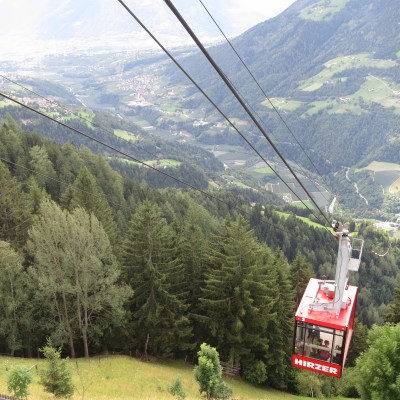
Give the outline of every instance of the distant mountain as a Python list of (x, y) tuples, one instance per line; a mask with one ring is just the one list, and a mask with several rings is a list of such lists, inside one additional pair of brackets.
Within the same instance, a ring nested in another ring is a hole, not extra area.
[[(270, 99), (261, 93), (227, 43), (208, 48), (224, 72), (250, 105), (280, 151), (291, 163), (295, 161), (298, 175), (305, 180), (305, 175), (309, 175), (306, 185), (323, 208), (328, 207), (333, 197), (325, 190), (328, 183), (339, 204), (355, 208), (359, 216), (380, 217), (400, 213), (400, 204), (387, 199), (386, 193), (396, 193), (397, 166), (387, 166), (389, 175), (375, 179), (375, 167), (359, 173), (358, 169), (365, 167), (373, 161), (400, 163), (400, 8), (390, 0), (299, 0), (280, 15), (258, 25), (231, 41)], [(230, 126), (163, 52), (151, 50), (139, 52), (116, 51), (91, 53), (77, 51), (73, 54), (52, 55), (20, 64), (0, 61), (0, 69), (13, 73), (14, 79), (57, 98), (61, 101), (80, 104), (88, 109), (102, 109), (128, 124), (133, 124), (150, 133), (150, 138), (172, 141), (168, 151), (176, 144), (199, 145), (217, 157), (219, 164), (206, 153), (191, 159), (196, 162), (204, 157), (202, 168), (212, 166), (207, 172), (218, 171), (222, 183), (235, 186), (270, 190), (289, 201), (295, 200), (289, 190)], [(171, 51), (187, 71), (222, 109), (228, 117), (281, 174), (287, 184), (294, 188), (297, 196), (305, 200), (305, 193), (279, 161), (271, 147), (258, 131), (205, 59), (194, 47), (182, 47)], [(73, 16), (59, 13), (54, 23), (62, 28), (72, 18), (86, 33), (92, 26), (88, 5), (81, 3)], [(105, 19), (104, 29), (112, 28), (113, 21)], [(43, 26), (43, 36), (55, 28)], [(23, 90), (18, 90), (18, 96), (26, 96)], [(8, 89), (15, 92), (16, 86), (9, 85)], [(280, 117), (284, 119), (291, 131), (286, 128)], [(280, 112), (279, 117), (269, 102)], [(70, 31), (66, 37), (73, 36), (75, 31)], [(130, 130), (117, 126), (112, 129)], [(126, 28), (121, 22), (121, 33)], [(46, 86), (44, 79), (53, 83)], [(31, 78), (24, 80), (22, 73)], [(95, 34), (99, 27), (92, 27)]]
[[(232, 41), (236, 49), (280, 112), (290, 125), (304, 147), (316, 153), (316, 162), (323, 172), (334, 171), (341, 167), (365, 164), (373, 160), (400, 162), (400, 6), (391, 0), (299, 0), (279, 16), (258, 25)], [(259, 89), (255, 85), (229, 45), (226, 43), (209, 49), (223, 71), (263, 118), (269, 130), (283, 142), (295, 142)], [(228, 109), (230, 113), (248, 120), (202, 55), (197, 54), (181, 60), (184, 66), (217, 101)], [(298, 146), (283, 146), (282, 150), (291, 157), (308, 163)], [(165, 71), (171, 82), (182, 82), (181, 73), (171, 66)], [(254, 132), (254, 140), (261, 136)], [(265, 141), (260, 137), (259, 144)]]

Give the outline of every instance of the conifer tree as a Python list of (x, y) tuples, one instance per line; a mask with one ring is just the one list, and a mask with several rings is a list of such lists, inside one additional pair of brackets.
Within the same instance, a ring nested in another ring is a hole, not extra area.
[(394, 299), (393, 303), (389, 305), (389, 309), (387, 314), (386, 314), (384, 318), (385, 322), (390, 323), (396, 324), (400, 323), (400, 285), (395, 288), (394, 295)]
[(294, 304), (294, 297), (291, 282), (289, 276), (289, 265), (286, 259), (279, 249), (275, 254), (271, 271), (267, 279), (271, 289), (274, 293), (273, 297), (275, 300), (272, 310), (275, 314), (275, 318), (270, 319), (268, 323), (269, 342), (270, 344), (268, 355), (266, 362), (268, 375), (268, 381), (271, 386), (282, 389), (287, 388), (292, 378), (293, 372), (290, 366), (290, 358), (292, 345), (293, 325), (293, 317), (295, 309)]
[(161, 215), (161, 209), (146, 200), (132, 217), (124, 245), (123, 257), (125, 278), (129, 283), (134, 291), (131, 306), (133, 317), (133, 342), (137, 349), (144, 352), (146, 359), (148, 353), (163, 355), (170, 355), (180, 350), (188, 349), (191, 335), (191, 329), (188, 318), (186, 317), (187, 305), (184, 300), (186, 295), (184, 284), (184, 268), (177, 254), (176, 241), (176, 234)]
[(312, 269), (310, 265), (302, 254), (297, 254), (295, 259), (291, 265), (290, 272), (290, 277), (295, 297), (295, 303), (297, 307), (300, 302), (310, 279), (313, 275)]
[(0, 336), (5, 339), (11, 355), (13, 356), (15, 351), (21, 348), (23, 344), (23, 335), (22, 331), (24, 320), (24, 312), (25, 304), (28, 300), (26, 291), (24, 287), (25, 279), (25, 273), (22, 265), (23, 257), (12, 249), (9, 243), (0, 241), (0, 290), (1, 294), (0, 301)]
[(205, 274), (209, 266), (208, 253), (209, 255), (208, 244), (201, 230), (195, 222), (195, 216), (192, 209), (189, 209), (188, 215), (183, 227), (180, 237), (179, 244), (179, 250), (180, 258), (183, 264), (185, 276), (185, 286), (187, 290), (187, 298), (188, 308), (187, 312), (193, 328), (195, 343), (203, 340), (203, 335), (199, 321), (200, 307), (201, 288), (204, 284)]
[(27, 233), (32, 219), (31, 215), (29, 202), (27, 196), (22, 190), (21, 186), (18, 182), (15, 177), (11, 177), (7, 168), (0, 161), (0, 240), (10, 241), (21, 245), (25, 242)]
[(104, 194), (98, 186), (94, 177), (89, 171), (87, 167), (82, 167), (79, 172), (72, 186), (68, 189), (68, 193), (64, 194), (64, 202), (66, 201), (69, 209), (71, 210), (79, 206), (85, 209), (89, 214), (93, 213), (102, 224), (113, 246), (117, 245), (117, 228), (113, 218), (112, 211), (105, 198)]
[(220, 243), (220, 247), (214, 250), (211, 256), (212, 266), (207, 274), (201, 301), (204, 319), (222, 357), (234, 363), (249, 355), (255, 344), (260, 344), (261, 338), (265, 331), (264, 326), (265, 320), (261, 314), (266, 311), (261, 309), (262, 298), (266, 308), (268, 305), (267, 293), (263, 283), (258, 281), (258, 270), (261, 264), (260, 251), (259, 245), (252, 231), (250, 231), (243, 217), (239, 216), (237, 220), (226, 224), (224, 235), (214, 242)]
[(47, 343), (41, 350), (45, 357), (47, 362), (46, 368), (40, 372), (40, 382), (43, 386), (45, 391), (54, 394), (55, 397), (72, 397), (74, 390), (74, 388), (70, 371), (67, 364), (67, 359), (62, 359), (60, 350), (53, 347), (52, 343), (49, 339)]
[(29, 161), (30, 168), (34, 170), (37, 183), (38, 183), (39, 187), (46, 189), (47, 193), (48, 193), (55, 198), (59, 196), (58, 189), (58, 182), (56, 181), (57, 177), (56, 173), (45, 148), (37, 145), (36, 145), (31, 148), (29, 152), (30, 158), (30, 163)]

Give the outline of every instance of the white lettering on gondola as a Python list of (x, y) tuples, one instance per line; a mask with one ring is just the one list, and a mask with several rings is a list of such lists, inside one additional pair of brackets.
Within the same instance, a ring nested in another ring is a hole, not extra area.
[(312, 369), (317, 371), (321, 371), (336, 375), (338, 375), (338, 369), (333, 367), (326, 366), (321, 364), (309, 361), (307, 361), (295, 358), (294, 360), (294, 364), (300, 366)]

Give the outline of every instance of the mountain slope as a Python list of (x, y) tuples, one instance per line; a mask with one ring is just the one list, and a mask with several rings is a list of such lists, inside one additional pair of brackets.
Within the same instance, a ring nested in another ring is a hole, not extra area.
[[(399, 65), (400, 45), (400, 10), (395, 3), (387, 0), (326, 0), (322, 1), (300, 0), (279, 16), (256, 26), (234, 40), (233, 44), (278, 109), (282, 112), (303, 145), (311, 151), (319, 152), (327, 162), (317, 161), (323, 171), (333, 171), (344, 165), (349, 166), (370, 161), (372, 156), (381, 160), (397, 162), (400, 149), (399, 135), (400, 111), (400, 69)], [(226, 43), (209, 49), (224, 72), (240, 91), (262, 115), (270, 130), (279, 138), (294, 142), (284, 127), (280, 122), (261, 92), (250, 79), (243, 66)], [(223, 86), (202, 55), (198, 54), (181, 60), (185, 66), (216, 99), (233, 113), (245, 118), (232, 96)], [(170, 67), (167, 71), (172, 82), (181, 81), (181, 77)], [(298, 149), (282, 148), (289, 157), (298, 159)], [(254, 134), (255, 141), (258, 135)]]

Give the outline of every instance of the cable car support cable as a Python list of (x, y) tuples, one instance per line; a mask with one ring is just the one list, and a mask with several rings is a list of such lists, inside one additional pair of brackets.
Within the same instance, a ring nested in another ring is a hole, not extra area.
[[(263, 128), (251, 112), (243, 100), (238, 94), (230, 82), (200, 41), (182, 16), (170, 0), (163, 0), (171, 10), (182, 25), (202, 52), (232, 93), (249, 116), (276, 153), (308, 196), (316, 208), (330, 226), (331, 223), (300, 180), (292, 168), (271, 140)], [(117, 0), (122, 4), (122, 0)]]

